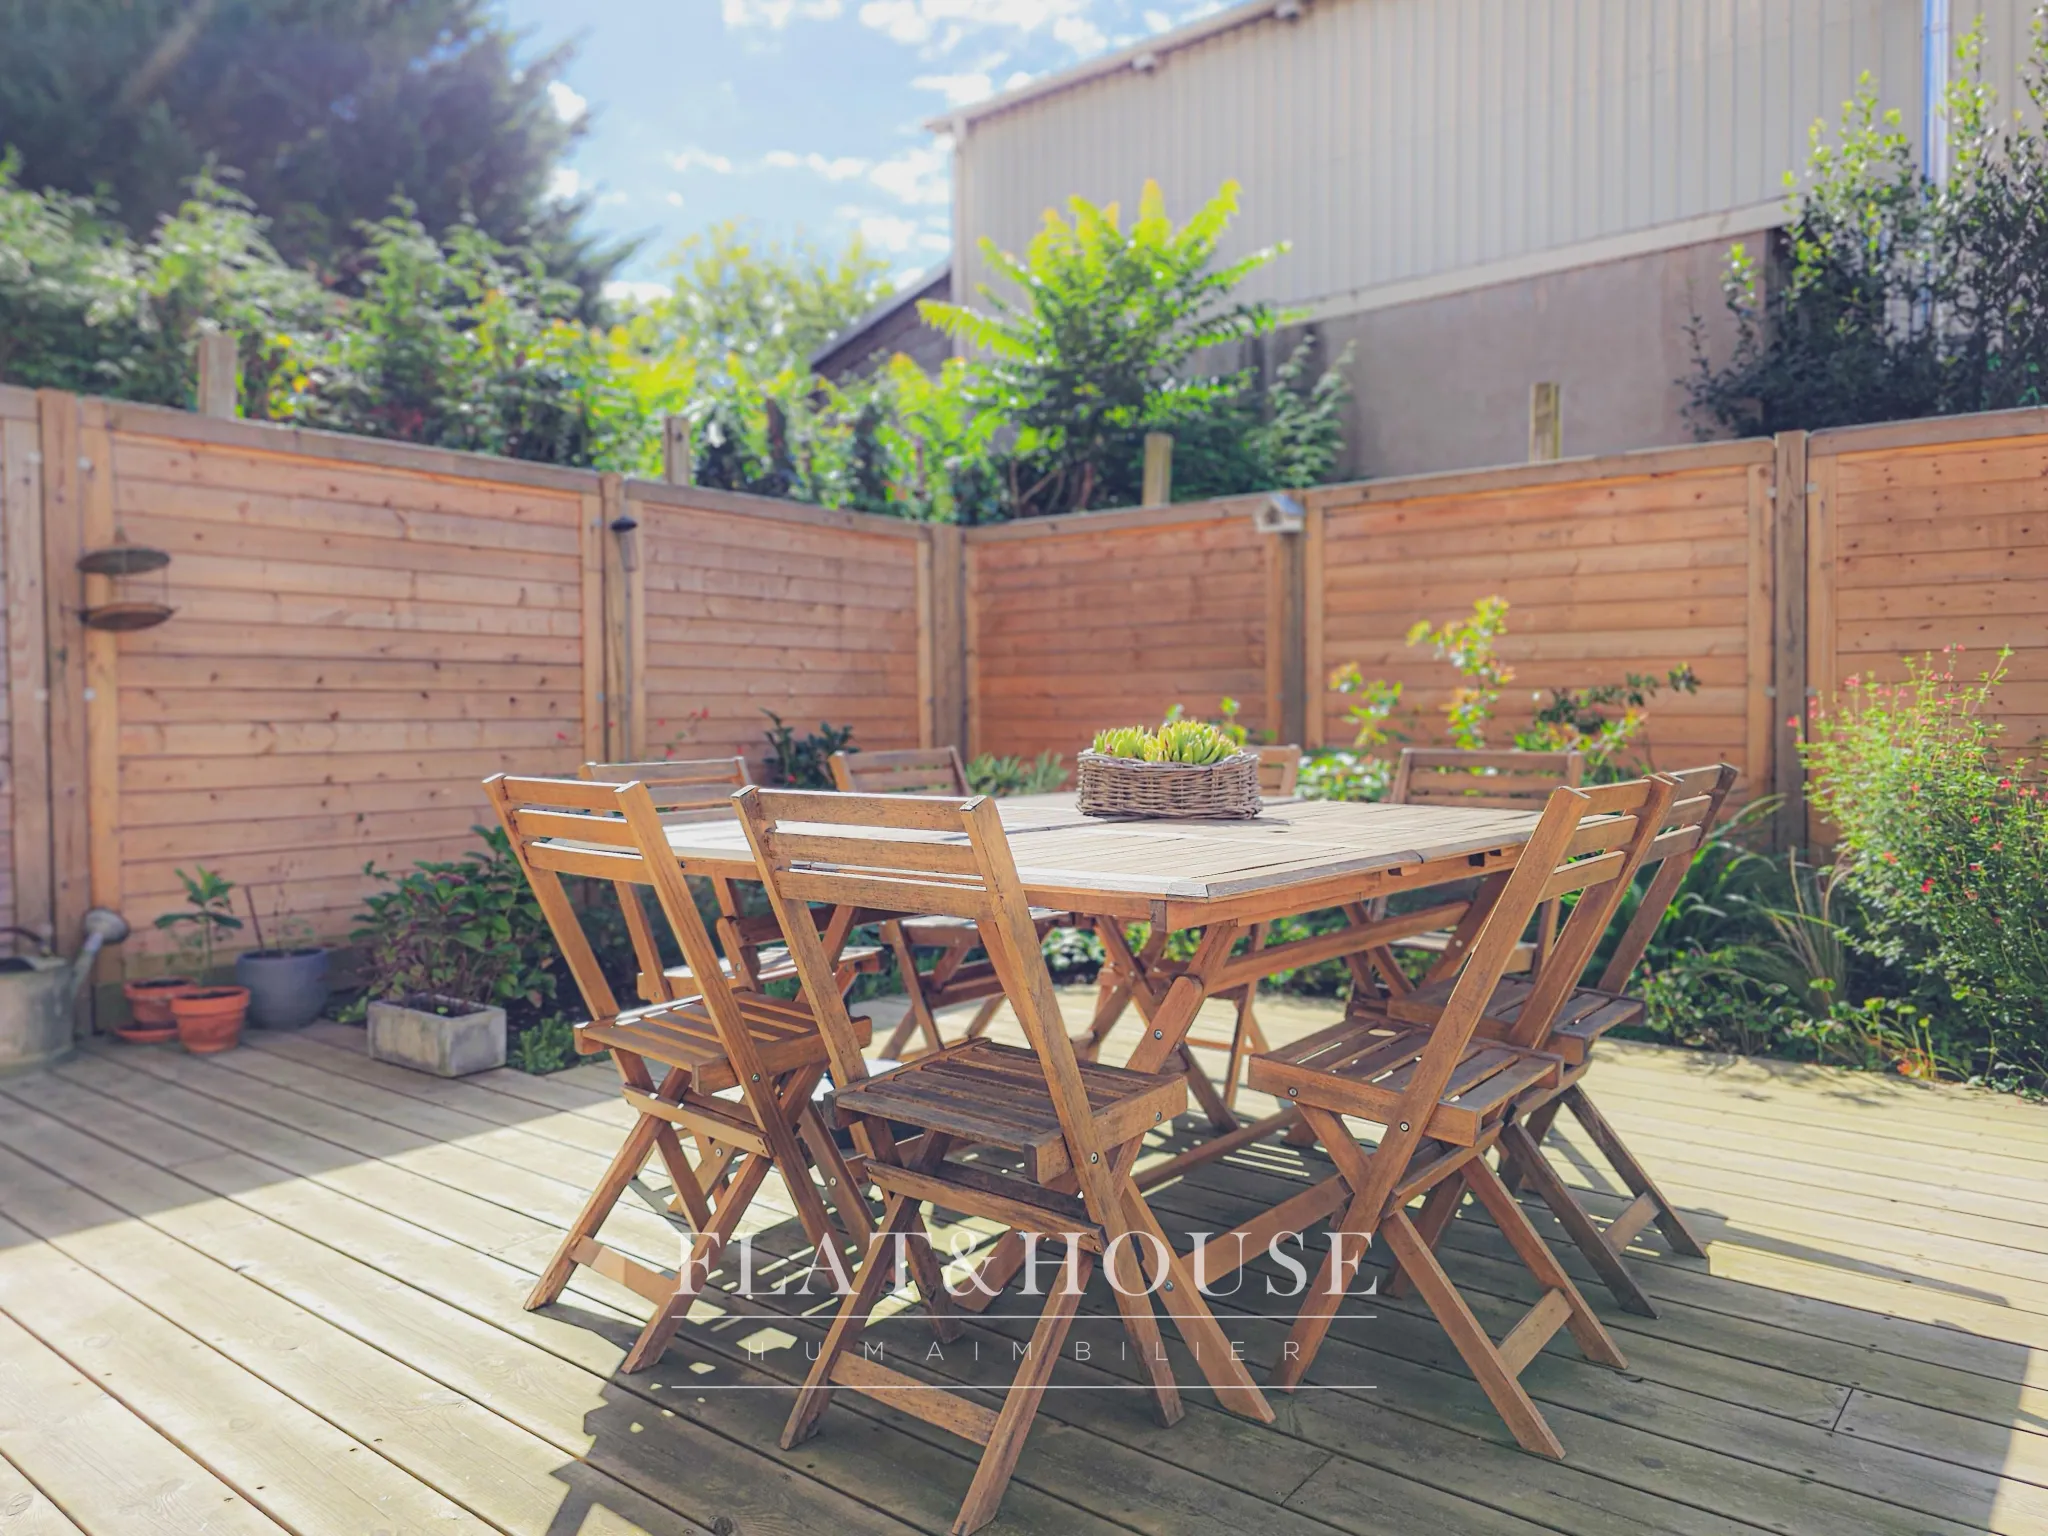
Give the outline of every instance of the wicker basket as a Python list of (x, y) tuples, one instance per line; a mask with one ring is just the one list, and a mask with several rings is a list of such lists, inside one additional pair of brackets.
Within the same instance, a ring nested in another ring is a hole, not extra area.
[(1090, 816), (1177, 819), (1255, 817), (1261, 810), (1257, 753), (1240, 752), (1213, 764), (1154, 763), (1084, 751), (1076, 757), (1080, 811)]

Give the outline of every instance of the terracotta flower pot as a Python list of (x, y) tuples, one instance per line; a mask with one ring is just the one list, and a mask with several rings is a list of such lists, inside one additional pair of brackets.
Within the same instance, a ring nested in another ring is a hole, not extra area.
[(237, 986), (196, 987), (173, 998), (171, 1004), (179, 1040), (188, 1052), (203, 1054), (224, 1051), (238, 1045), (249, 1001), (249, 989)]
[(171, 976), (123, 983), (123, 991), (131, 1011), (131, 1023), (114, 1031), (118, 1039), (131, 1043), (156, 1043), (171, 1040), (177, 1036), (177, 1028), (171, 1005), (173, 998), (197, 988), (198, 983), (190, 978)]

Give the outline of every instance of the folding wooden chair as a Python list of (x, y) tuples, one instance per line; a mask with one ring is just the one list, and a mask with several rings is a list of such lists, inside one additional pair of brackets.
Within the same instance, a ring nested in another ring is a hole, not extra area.
[(1297, 745), (1269, 745), (1258, 747), (1260, 792), (1263, 799), (1287, 798), (1295, 794), (1303, 750)]
[[(969, 959), (980, 942), (972, 924), (934, 913), (887, 920), (882, 927), (882, 938), (895, 957), (907, 1001), (906, 1014), (880, 1053), (885, 1059), (901, 1059), (917, 1053), (910, 1048), (913, 1037), (922, 1036), (922, 1050), (939, 1049), (944, 1043), (935, 1018), (940, 1010), (977, 999), (982, 1003), (967, 1026), (964, 1039), (983, 1036), (1004, 1000), (999, 977), (990, 961)], [(948, 747), (833, 753), (830, 762), (835, 784), (843, 793), (936, 795), (963, 798), (970, 793), (957, 749)], [(1072, 915), (1034, 907), (1031, 914), (1041, 938), (1055, 926), (1072, 926)], [(917, 968), (916, 952), (938, 952), (929, 972)]]
[[(1483, 1009), (1541, 904), (1575, 891), (1581, 896), (1560, 946), (1596, 942), (1610, 896), (1618, 900), (1659, 827), (1672, 790), (1668, 780), (1650, 779), (1588, 790), (1556, 789), (1509, 877), (1484, 888), (1458, 929), (1461, 972), (1435, 1022), (1423, 1026), (1353, 1006), (1344, 1022), (1249, 1062), (1250, 1085), (1296, 1106), (1336, 1166), (1346, 1204), (1330, 1233), (1331, 1249), (1285, 1344), (1272, 1383), (1292, 1389), (1308, 1370), (1368, 1242), (1381, 1233), (1523, 1448), (1559, 1458), (1563, 1448), (1517, 1378), (1560, 1326), (1568, 1326), (1586, 1357), (1621, 1369), (1623, 1355), (1484, 1157), (1500, 1135), (1518, 1098), (1559, 1084), (1565, 1063), (1518, 1040), (1478, 1035)], [(1543, 1292), (1535, 1307), (1497, 1343), (1483, 1330), (1436, 1259), (1423, 1230), (1449, 1218), (1467, 1187), (1486, 1206)], [(1378, 1145), (1368, 1148), (1347, 1127), (1346, 1115), (1384, 1126)], [(1422, 1211), (1411, 1219), (1407, 1203), (1422, 1195)]]
[[(1624, 989), (1690, 867), (1692, 856), (1718, 822), (1739, 773), (1731, 764), (1715, 764), (1673, 774), (1674, 796), (1641, 864), (1656, 870), (1596, 982), (1576, 985), (1594, 955), (1556, 952), (1555, 974), (1533, 981), (1525, 977), (1504, 977), (1486, 1004), (1480, 1027), (1486, 1033), (1532, 1042), (1566, 1063), (1559, 1084), (1518, 1101), (1499, 1139), (1502, 1180), (1512, 1192), (1526, 1182), (1542, 1199), (1624, 1309), (1645, 1316), (1655, 1316), (1654, 1306), (1621, 1259), (1627, 1247), (1648, 1225), (1655, 1223), (1675, 1252), (1702, 1258), (1706, 1253), (1679, 1213), (1590, 1100), (1583, 1085), (1595, 1044), (1610, 1029), (1642, 1022), (1647, 1007)], [(1631, 1204), (1603, 1229), (1539, 1151), (1561, 1109), (1570, 1110), (1632, 1195)], [(1444, 977), (1386, 1005), (1390, 1016), (1427, 1023), (1447, 1004), (1453, 984)]]
[[(1557, 786), (1579, 787), (1584, 777), (1584, 756), (1576, 750), (1538, 751), (1438, 748), (1403, 748), (1385, 803), (1411, 805), (1446, 805), (1482, 808), (1541, 810)], [(1550, 900), (1541, 907), (1535, 935), (1518, 943), (1509, 963), (1509, 973), (1530, 971), (1555, 940), (1559, 903)], [(1390, 947), (1442, 954), (1450, 934), (1440, 931), (1398, 940)], [(1387, 964), (1378, 967), (1391, 992), (1404, 990), (1404, 977)], [(1385, 916), (1385, 901), (1379, 901), (1371, 908), (1374, 918)]]
[[(984, 1447), (981, 1460), (952, 1531), (964, 1536), (994, 1517), (1097, 1258), (1111, 1276), (1124, 1329), (1139, 1350), (1162, 1423), (1173, 1424), (1183, 1411), (1146, 1288), (1148, 1276), (1226, 1405), (1268, 1423), (1273, 1416), (1130, 1177), (1146, 1132), (1171, 1120), (1187, 1103), (1183, 1079), (1077, 1062), (994, 801), (809, 794), (749, 789), (739, 796), (740, 815), (802, 970), (819, 975), (827, 961), (807, 920), (807, 902), (822, 901), (942, 914), (974, 925), (1030, 1042), (1028, 1050), (978, 1038), (958, 1042), (871, 1079), (834, 1003), (819, 1010), (832, 1053), (838, 1112), (864, 1154), (866, 1175), (885, 1194), (885, 1214), (784, 1429), (782, 1444), (790, 1448), (814, 1433), (836, 1387), (854, 1389)], [(895, 1273), (893, 1245), (932, 1259), (920, 1204), (925, 1201), (1064, 1244), (1067, 1252), (1022, 1362), (998, 1412), (882, 1363), (861, 1342), (872, 1311)], [(1010, 1153), (1022, 1171), (1005, 1173), (988, 1149)], [(915, 1141), (897, 1142), (891, 1125), (917, 1128)]]
[[(577, 1029), (578, 1049), (611, 1051), (635, 1123), (525, 1303), (530, 1311), (554, 1301), (579, 1263), (646, 1296), (657, 1309), (623, 1362), (626, 1372), (644, 1370), (659, 1358), (771, 1168), (778, 1170), (821, 1261), (835, 1266), (848, 1240), (864, 1246), (874, 1229), (863, 1194), (812, 1098), (827, 1067), (826, 1045), (810, 1006), (735, 990), (724, 975), (646, 786), (496, 776), (484, 784), (592, 1018)], [(701, 991), (692, 999), (620, 1011), (562, 886), (562, 874), (590, 876), (626, 886), (650, 884)], [(695, 1234), (681, 1272), (672, 1277), (598, 1241), (598, 1232), (625, 1189), (658, 1150)], [(855, 1057), (868, 1039), (867, 1020), (849, 1021), (836, 988), (826, 984), (837, 1027)], [(828, 982), (833, 970), (824, 941), (805, 927), (820, 961), (809, 974)], [(705, 1154), (694, 1169), (683, 1154), (677, 1129), (695, 1134)], [(823, 1192), (812, 1181), (813, 1164), (824, 1182)], [(657, 1085), (649, 1063), (665, 1069)]]
[[(638, 781), (646, 786), (663, 823), (730, 817), (732, 792), (753, 782), (744, 757), (696, 760), (657, 760), (641, 762), (586, 762), (580, 771), (582, 779), (614, 785)], [(796, 971), (780, 941), (780, 927), (771, 913), (746, 914), (733, 880), (708, 877), (720, 914), (716, 927), (723, 973), (747, 991), (761, 992), (768, 983), (794, 978)], [(624, 888), (619, 892), (622, 911), (643, 963), (636, 990), (644, 1002), (665, 1001), (697, 993), (689, 963), (655, 970), (646, 968), (637, 930), (646, 926), (645, 912)], [(883, 951), (879, 945), (841, 945), (835, 970), (842, 993), (857, 975), (880, 971)]]

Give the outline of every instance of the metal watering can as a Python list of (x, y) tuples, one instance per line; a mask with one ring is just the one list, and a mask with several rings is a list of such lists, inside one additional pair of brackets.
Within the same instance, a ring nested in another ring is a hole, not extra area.
[[(121, 943), (131, 932), (123, 916), (107, 908), (93, 908), (84, 915), (84, 942), (77, 956), (68, 962), (53, 954), (0, 958), (0, 1076), (26, 1070), (58, 1060), (73, 1047), (75, 1004), (92, 972), (99, 951), (108, 943)], [(41, 937), (19, 927), (0, 932), (12, 932), (42, 943)]]

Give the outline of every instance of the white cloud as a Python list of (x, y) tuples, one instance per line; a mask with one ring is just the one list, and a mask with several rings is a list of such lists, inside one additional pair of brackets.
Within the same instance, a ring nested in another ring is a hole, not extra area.
[(647, 303), (666, 297), (671, 292), (668, 284), (649, 281), (615, 280), (606, 283), (603, 290), (604, 296), (613, 302), (634, 304)]
[(1108, 43), (1105, 34), (1092, 22), (1081, 16), (1062, 16), (1053, 23), (1052, 32), (1056, 40), (1067, 45), (1079, 56), (1100, 51)]
[(792, 19), (829, 20), (841, 14), (843, 0), (722, 0), (722, 18), (728, 29), (742, 29), (759, 26), (778, 31), (785, 28)]
[(856, 210), (844, 210), (855, 214), (855, 222), (862, 241), (870, 247), (892, 254), (902, 254), (910, 249), (919, 232), (918, 227), (912, 220), (888, 214), (860, 213)]
[(762, 156), (762, 165), (775, 169), (807, 169), (829, 181), (838, 182), (855, 179), (867, 173), (871, 162), (852, 156), (831, 157), (815, 152), (801, 154), (786, 150), (773, 150)]
[[(861, 24), (908, 46), (935, 44), (928, 53), (945, 53), (971, 34), (990, 30), (1032, 34), (1050, 26), (1061, 41), (1072, 42), (1057, 29), (1060, 22), (1068, 22), (1070, 35), (1092, 37), (1099, 48), (1103, 34), (1083, 17), (1094, 0), (866, 0), (857, 13)], [(1079, 23), (1086, 31), (1075, 33), (1072, 23)], [(726, 0), (729, 6), (742, 0)]]
[(576, 122), (585, 116), (588, 106), (587, 99), (564, 82), (558, 80), (548, 83), (547, 92), (552, 106), (559, 119), (566, 123)]
[(993, 93), (993, 81), (987, 72), (973, 71), (959, 74), (918, 76), (911, 81), (913, 88), (940, 92), (948, 107), (959, 107), (984, 99)]
[(720, 175), (733, 174), (735, 164), (727, 157), (695, 147), (689, 147), (670, 157), (669, 162), (674, 171), (685, 173), (699, 169), (707, 170)]
[(1154, 34), (1166, 32), (1174, 25), (1172, 18), (1163, 12), (1155, 10), (1148, 10), (1143, 13), (1143, 20), (1148, 29)]
[(678, 208), (683, 207), (685, 201), (682, 194), (670, 190), (665, 196), (664, 200), (668, 205)]
[(916, 206), (944, 206), (950, 202), (949, 157), (942, 149), (920, 144), (875, 165), (867, 173), (867, 180), (899, 202)]
[(546, 195), (551, 200), (568, 201), (577, 197), (582, 187), (580, 174), (570, 167), (557, 167), (553, 171)]

